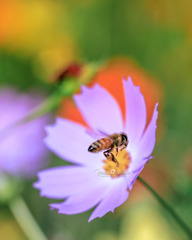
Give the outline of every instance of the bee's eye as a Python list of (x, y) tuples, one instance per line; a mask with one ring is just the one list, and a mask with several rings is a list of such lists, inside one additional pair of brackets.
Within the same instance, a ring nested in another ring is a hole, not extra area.
[(123, 142), (127, 142), (127, 136), (124, 134), (122, 134), (122, 140)]

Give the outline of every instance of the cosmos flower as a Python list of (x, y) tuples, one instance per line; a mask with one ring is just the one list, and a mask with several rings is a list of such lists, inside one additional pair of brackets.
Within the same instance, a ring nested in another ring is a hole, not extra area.
[[(63, 202), (50, 204), (51, 209), (57, 209), (60, 214), (77, 214), (88, 210), (96, 206), (89, 219), (89, 222), (97, 217), (103, 217), (107, 212), (112, 211), (125, 202), (134, 183), (137, 177), (144, 166), (149, 160), (155, 144), (156, 122), (158, 114), (157, 109), (157, 103), (154, 109), (152, 119), (146, 128), (146, 107), (143, 95), (140, 92), (139, 87), (135, 87), (130, 77), (127, 81), (123, 79), (126, 107), (126, 117), (124, 121), (120, 109), (114, 97), (109, 94), (107, 90), (96, 84), (91, 88), (83, 86), (81, 94), (75, 94), (74, 99), (76, 105), (85, 119), (87, 126), (65, 119), (58, 118), (55, 124), (47, 127), (47, 137), (45, 140), (46, 145), (57, 155), (76, 165), (52, 168), (43, 171), (38, 174), (39, 180), (34, 186), (40, 190), (42, 196), (63, 200)], [(97, 134), (103, 132), (109, 134), (125, 132), (127, 134), (129, 141), (127, 148), (117, 154), (113, 152), (119, 163), (119, 167), (113, 162), (105, 158), (102, 152), (96, 153), (88, 152), (88, 148), (94, 141), (98, 140)]]
[(0, 90), (0, 171), (20, 178), (30, 178), (35, 176), (38, 170), (42, 169), (45, 165), (47, 161), (48, 154), (48, 150), (44, 145), (42, 141), (45, 136), (44, 129), (43, 129), (46, 124), (48, 124), (49, 117), (47, 116), (31, 122), (9, 130), (9, 126), (23, 117), (34, 107), (41, 101), (41, 97), (34, 94), (20, 94), (14, 90), (6, 88)]

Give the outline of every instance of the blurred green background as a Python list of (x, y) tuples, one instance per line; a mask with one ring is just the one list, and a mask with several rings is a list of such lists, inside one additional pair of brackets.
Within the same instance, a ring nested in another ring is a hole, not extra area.
[[(51, 82), (52, 78), (58, 71), (72, 62), (77, 61), (87, 62), (109, 60), (118, 56), (126, 57), (132, 60), (155, 79), (154, 83), (160, 85), (162, 98), (159, 106), (160, 116), (158, 123), (157, 143), (153, 153), (155, 157), (145, 168), (142, 175), (174, 208), (192, 228), (192, 140), (192, 19), (191, 10), (192, 4), (190, 0), (182, 1), (176, 0), (164, 1), (140, 0), (136, 1), (116, 0), (54, 0), (11, 0), (5, 1), (1, 0), (0, 5), (0, 81), (1, 87), (9, 85), (25, 91), (31, 88), (35, 88), (48, 94), (52, 91), (53, 86)], [(54, 240), (82, 240), (91, 239), (122, 240), (129, 239), (134, 240), (167, 239), (186, 239), (185, 235), (172, 219), (139, 183), (135, 184), (126, 203), (117, 209), (114, 214), (109, 213), (101, 219), (97, 219), (88, 224), (88, 217), (91, 211), (74, 216), (60, 215), (55, 211), (49, 211), (48, 204), (55, 201), (39, 197), (39, 192), (31, 186), (35, 180), (25, 183), (22, 195), (37, 221), (49, 239)], [(12, 216), (5, 204), (0, 204), (0, 238), (4, 240), (22, 240), (26, 238)], [(62, 165), (63, 161), (52, 155), (50, 166)]]

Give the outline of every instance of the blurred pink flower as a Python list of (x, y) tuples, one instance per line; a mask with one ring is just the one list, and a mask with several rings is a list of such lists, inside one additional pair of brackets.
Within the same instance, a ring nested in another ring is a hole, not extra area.
[[(78, 165), (63, 167), (59, 167), (45, 170), (39, 173), (39, 180), (35, 185), (41, 192), (41, 196), (58, 199), (66, 199), (64, 202), (51, 204), (51, 209), (58, 209), (58, 213), (67, 214), (77, 214), (88, 210), (97, 205), (89, 219), (90, 221), (97, 217), (103, 217), (107, 212), (112, 211), (125, 202), (131, 189), (137, 177), (144, 166), (149, 160), (155, 144), (156, 122), (158, 114), (156, 104), (151, 120), (146, 129), (146, 120), (147, 118), (145, 102), (143, 96), (140, 92), (139, 87), (135, 87), (130, 77), (128, 81), (123, 80), (125, 94), (126, 110), (126, 118), (124, 123), (120, 108), (113, 96), (106, 90), (97, 84), (92, 88), (82, 86), (82, 93), (74, 96), (74, 100), (89, 127), (89, 129), (85, 126), (66, 119), (60, 119), (59, 117), (54, 125), (47, 127), (47, 137), (44, 141), (50, 149), (62, 158)], [(113, 162), (105, 159), (102, 152), (95, 154), (88, 152), (88, 148), (92, 142), (99, 139), (87, 133), (90, 129), (96, 133), (99, 130), (108, 134), (124, 132), (128, 135), (129, 142), (128, 147), (124, 150), (119, 152), (116, 157), (119, 162), (119, 167)]]
[(1, 171), (14, 176), (28, 178), (34, 177), (38, 170), (42, 169), (46, 164), (48, 155), (48, 151), (44, 145), (42, 141), (45, 135), (43, 128), (48, 122), (49, 117), (48, 116), (35, 120), (31, 122), (12, 129), (7, 129), (10, 125), (23, 117), (34, 107), (43, 99), (35, 94), (26, 95), (28, 94), (20, 94), (14, 90), (6, 88), (8, 89), (1, 89), (0, 92), (0, 173)]

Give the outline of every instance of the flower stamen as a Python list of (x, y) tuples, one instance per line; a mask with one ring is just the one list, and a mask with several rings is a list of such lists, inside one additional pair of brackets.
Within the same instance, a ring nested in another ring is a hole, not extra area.
[(116, 151), (115, 149), (112, 153), (115, 157), (117, 160), (119, 164), (119, 166), (113, 161), (112, 160), (112, 156), (107, 159), (105, 159), (102, 161), (106, 164), (103, 167), (103, 168), (107, 174), (111, 176), (112, 178), (116, 178), (120, 176), (125, 174), (130, 164), (131, 158), (129, 153), (125, 150), (119, 151), (116, 157)]

